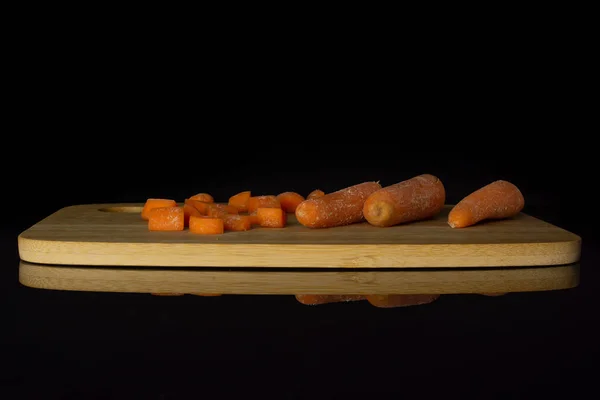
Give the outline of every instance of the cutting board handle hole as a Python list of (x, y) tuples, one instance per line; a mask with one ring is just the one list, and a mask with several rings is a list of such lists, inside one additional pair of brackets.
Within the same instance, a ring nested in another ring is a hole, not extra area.
[(136, 206), (113, 206), (115, 207), (110, 207), (100, 208), (97, 210), (104, 212), (114, 212), (133, 213), (141, 213), (142, 209), (142, 207)]

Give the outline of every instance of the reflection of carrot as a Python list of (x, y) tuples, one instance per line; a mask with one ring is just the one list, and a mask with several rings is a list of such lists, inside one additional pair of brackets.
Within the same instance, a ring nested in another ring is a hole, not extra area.
[(222, 217), (224, 226), (224, 230), (229, 231), (246, 231), (251, 229), (251, 220), (250, 216), (245, 215), (233, 214), (227, 214)]
[(401, 182), (385, 187), (371, 194), (365, 201), (363, 211), (366, 220), (374, 226), (387, 227), (403, 223), (426, 219), (434, 216), (442, 210), (445, 202), (445, 190), (441, 181), (433, 175), (423, 174)]
[(162, 207), (173, 207), (177, 206), (176, 201), (171, 199), (150, 198), (146, 200), (146, 201), (141, 212), (141, 216), (143, 220), (148, 220), (149, 214), (152, 209)]
[(246, 212), (248, 208), (247, 204), (248, 200), (251, 196), (251, 191), (244, 191), (234, 195), (229, 198), (228, 203), (229, 205), (234, 206), (238, 208), (240, 212)]
[(307, 199), (311, 199), (321, 197), (325, 195), (325, 193), (321, 190), (317, 189), (313, 191), (307, 196)]
[(520, 190), (513, 184), (507, 181), (499, 180), (491, 183), (469, 194), (453, 207), (448, 216), (448, 224), (453, 228), (462, 228), (474, 225), (483, 220), (503, 219), (515, 216), (524, 208), (524, 198)]
[(184, 211), (182, 207), (161, 207), (152, 209), (149, 214), (148, 225), (148, 229), (151, 231), (180, 231), (184, 229), (185, 222)]
[(299, 223), (307, 227), (314, 228), (325, 228), (351, 224), (364, 220), (363, 211), (364, 203), (368, 196), (377, 190), (381, 189), (381, 185), (377, 182), (366, 182), (352, 186), (330, 193), (318, 198), (314, 198), (303, 202), (297, 207), (295, 215)]
[(236, 207), (231, 205), (226, 204), (214, 203), (210, 203), (207, 208), (207, 216), (212, 217), (217, 217), (221, 218), (228, 214), (238, 214), (240, 210)]
[(202, 201), (208, 203), (212, 203), (215, 201), (214, 200), (213, 196), (207, 193), (199, 193), (189, 197), (189, 199)]
[(197, 217), (191, 216), (189, 222), (189, 231), (195, 234), (220, 234), (224, 233), (224, 226), (223, 219), (219, 218), (205, 217)]
[(371, 305), (381, 308), (389, 308), (409, 306), (427, 304), (432, 302), (439, 298), (439, 295), (370, 295), (366, 298)]
[(294, 213), (297, 207), (301, 202), (305, 200), (303, 196), (295, 192), (283, 192), (276, 196), (280, 203), (282, 209), (289, 213)]
[(258, 220), (258, 224), (262, 227), (277, 228), (282, 228), (286, 226), (287, 219), (287, 215), (283, 209), (279, 208), (269, 208), (259, 207), (256, 211), (256, 216)]
[(301, 303), (307, 305), (314, 305), (331, 303), (357, 301), (366, 299), (366, 296), (362, 295), (296, 295), (295, 298)]
[(281, 208), (281, 205), (279, 201), (276, 196), (272, 195), (263, 195), (259, 196), (253, 196), (248, 199), (247, 205), (247, 209), (248, 213), (252, 213), (256, 211), (260, 207), (278, 208), (277, 207)]

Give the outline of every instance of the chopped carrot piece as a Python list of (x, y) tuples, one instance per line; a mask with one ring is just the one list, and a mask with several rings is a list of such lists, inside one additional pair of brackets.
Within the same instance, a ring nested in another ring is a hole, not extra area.
[(208, 211), (209, 205), (214, 203), (208, 203), (203, 201), (190, 199), (186, 199), (184, 204), (188, 204), (196, 209), (202, 215), (207, 215)]
[(484, 220), (495, 220), (508, 218), (516, 216), (524, 207), (524, 198), (520, 190), (512, 183), (502, 180), (497, 180), (469, 194), (453, 207), (448, 216), (448, 224), (453, 228), (462, 228), (474, 225)]
[(202, 216), (202, 214), (194, 207), (188, 203), (187, 202), (183, 205), (184, 217), (184, 226), (188, 226), (189, 224), (189, 219), (191, 215), (198, 216)]
[(150, 211), (148, 222), (148, 229), (151, 231), (180, 231), (184, 229), (184, 211), (182, 207), (174, 206), (176, 207), (165, 207), (155, 208)]
[(234, 206), (238, 208), (240, 212), (246, 212), (248, 209), (248, 201), (251, 196), (251, 191), (244, 191), (234, 195), (229, 198), (228, 203), (229, 205)]
[(199, 193), (189, 197), (189, 199), (201, 201), (208, 203), (214, 203), (214, 197), (207, 193)]
[(289, 213), (294, 213), (298, 205), (306, 199), (303, 196), (295, 192), (291, 192), (283, 192), (276, 196), (280, 203), (282, 209)]
[(363, 212), (365, 218), (372, 226), (387, 227), (409, 222), (413, 222), (430, 218), (436, 215), (442, 210), (445, 203), (445, 191), (444, 186), (438, 178), (429, 174), (423, 174), (383, 188), (371, 194), (364, 203)]
[(251, 229), (251, 217), (246, 215), (232, 214), (227, 214), (223, 217), (224, 225), (224, 229), (230, 231), (246, 231)]
[(248, 215), (249, 219), (250, 219), (251, 225), (260, 225), (260, 221), (255, 211), (251, 214)]
[(283, 209), (279, 208), (273, 208), (259, 207), (256, 212), (260, 227), (278, 228), (282, 228), (286, 226), (287, 220), (287, 214)]
[(368, 196), (377, 190), (381, 189), (381, 185), (377, 182), (365, 182), (330, 193), (318, 198), (314, 198), (303, 202), (297, 207), (295, 214), (299, 223), (307, 227), (314, 228), (328, 228), (360, 222), (364, 220), (363, 211), (364, 203)]
[(430, 303), (438, 299), (440, 295), (368, 295), (367, 298), (368, 302), (372, 305), (381, 308), (389, 308), (410, 306), (426, 304)]
[(276, 196), (272, 195), (263, 195), (261, 196), (252, 196), (248, 199), (247, 206), (247, 210), (250, 214), (255, 211), (260, 207), (281, 208), (281, 205), (279, 201)]
[(321, 190), (317, 189), (313, 191), (307, 196), (307, 199), (312, 199), (321, 197), (325, 195), (325, 193)]
[(228, 214), (238, 214), (239, 210), (237, 207), (225, 204), (209, 203), (207, 210), (207, 216), (221, 218)]
[(141, 212), (141, 216), (144, 220), (148, 220), (150, 211), (155, 208), (164, 207), (173, 207), (177, 206), (176, 200), (168, 199), (150, 198), (146, 200), (146, 201)]
[(315, 305), (331, 303), (356, 301), (365, 300), (367, 296), (361, 295), (296, 295), (295, 298), (301, 303), (307, 305)]
[(220, 234), (224, 233), (224, 226), (223, 219), (219, 218), (207, 217), (204, 216), (200, 217), (191, 216), (189, 223), (189, 231), (195, 234)]

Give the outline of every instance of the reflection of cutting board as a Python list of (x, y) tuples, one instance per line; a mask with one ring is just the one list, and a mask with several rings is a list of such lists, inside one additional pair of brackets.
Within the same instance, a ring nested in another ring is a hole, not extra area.
[(434, 219), (385, 228), (378, 228), (365, 223), (326, 229), (311, 229), (301, 226), (290, 213), (287, 228), (257, 228), (244, 232), (227, 232), (221, 235), (208, 236), (196, 235), (189, 232), (149, 232), (145, 221), (140, 218), (141, 204), (98, 204), (67, 207), (56, 212), (19, 235), (19, 250), (22, 261), (47, 264), (124, 266), (199, 267), (203, 266), (218, 267), (371, 268), (415, 268), (498, 267), (555, 265), (575, 263), (579, 260), (581, 243), (579, 236), (543, 221), (524, 214), (512, 219), (484, 223), (464, 229), (451, 229), (446, 222), (450, 206)]

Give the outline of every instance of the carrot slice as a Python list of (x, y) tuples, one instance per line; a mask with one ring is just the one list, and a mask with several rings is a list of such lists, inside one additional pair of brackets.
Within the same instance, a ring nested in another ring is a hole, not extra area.
[(184, 218), (184, 226), (188, 226), (189, 224), (189, 219), (191, 215), (198, 216), (202, 216), (202, 215), (198, 210), (188, 203), (183, 204)]
[(364, 218), (372, 225), (382, 227), (387, 227), (403, 223), (416, 221), (430, 218), (436, 215), (442, 210), (445, 203), (445, 189), (441, 181), (435, 176), (428, 174), (423, 174), (383, 188), (373, 193), (366, 199), (363, 209)]
[(146, 201), (141, 212), (141, 216), (144, 220), (148, 220), (150, 211), (155, 208), (168, 207), (173, 207), (177, 206), (176, 200), (168, 199), (154, 198), (150, 198), (146, 200)]
[(238, 214), (239, 210), (237, 207), (225, 204), (215, 203), (209, 203), (207, 210), (207, 216), (211, 217), (222, 218), (229, 214)]
[(188, 204), (197, 210), (202, 215), (207, 215), (209, 206), (214, 203), (208, 203), (203, 201), (191, 199), (186, 199), (184, 204)]
[(209, 235), (216, 234), (220, 234), (224, 233), (224, 226), (223, 219), (219, 218), (208, 217), (204, 216), (200, 217), (191, 216), (189, 223), (189, 231), (195, 234), (204, 234)]
[(246, 215), (232, 214), (226, 214), (223, 218), (224, 226), (224, 230), (233, 231), (246, 231), (251, 229), (251, 217)]
[(448, 216), (448, 224), (453, 228), (462, 228), (474, 225), (485, 220), (498, 220), (513, 217), (520, 213), (524, 206), (525, 199), (518, 187), (507, 181), (499, 180), (491, 183), (469, 194), (453, 207)]
[(285, 211), (280, 208), (275, 208), (259, 207), (256, 212), (256, 216), (261, 227), (278, 228), (282, 228), (286, 226), (287, 220), (287, 215)]
[(298, 205), (306, 199), (303, 196), (295, 192), (287, 191), (289, 192), (283, 192), (276, 196), (280, 203), (282, 209), (289, 213), (294, 213)]
[(214, 199), (213, 196), (207, 193), (198, 193), (188, 198), (192, 200), (197, 200), (202, 201), (208, 203), (214, 203)]
[(321, 190), (317, 189), (313, 191), (307, 196), (307, 199), (312, 199), (321, 197), (325, 195), (325, 193)]
[(361, 295), (296, 295), (295, 298), (301, 303), (307, 305), (315, 305), (331, 303), (342, 302), (347, 302), (365, 300), (367, 296)]
[(246, 212), (248, 209), (248, 201), (251, 196), (251, 191), (244, 191), (234, 195), (229, 198), (228, 203), (229, 205), (234, 206), (238, 208), (240, 212)]
[(182, 207), (174, 206), (176, 207), (165, 207), (153, 208), (150, 212), (148, 222), (148, 229), (151, 231), (180, 231), (184, 229), (184, 211)]
[(314, 198), (303, 202), (297, 207), (295, 214), (298, 222), (307, 227), (314, 228), (325, 228), (351, 224), (364, 221), (363, 210), (364, 203), (368, 196), (377, 190), (381, 189), (381, 185), (377, 182), (366, 182), (345, 188), (318, 198)]
[(249, 219), (250, 219), (251, 225), (260, 225), (260, 221), (256, 213), (256, 211), (254, 211), (254, 212), (248, 215)]
[(381, 308), (389, 308), (410, 306), (428, 304), (438, 299), (440, 295), (367, 295), (367, 301), (373, 306)]
[(250, 214), (255, 211), (260, 207), (281, 208), (281, 205), (279, 201), (276, 196), (272, 195), (263, 195), (261, 196), (252, 196), (248, 199), (247, 206), (247, 210)]

